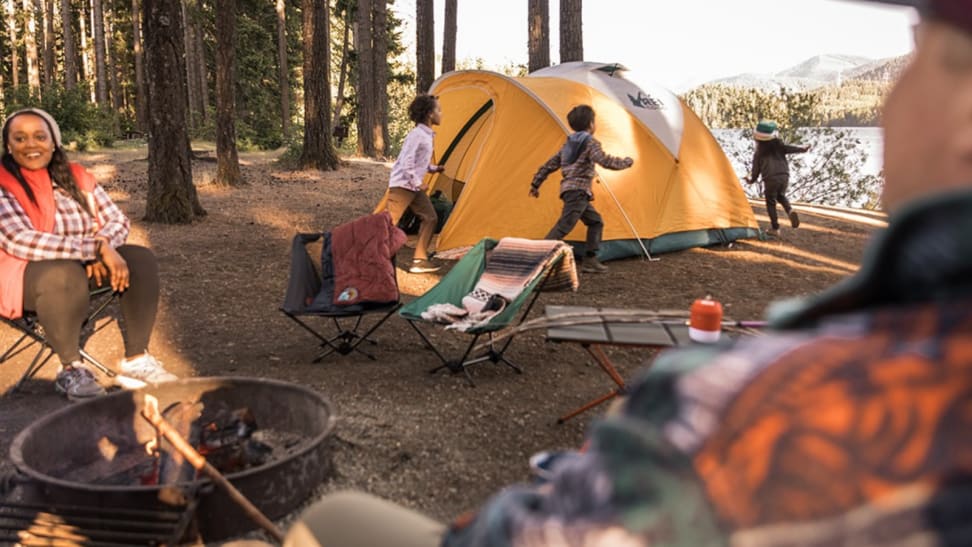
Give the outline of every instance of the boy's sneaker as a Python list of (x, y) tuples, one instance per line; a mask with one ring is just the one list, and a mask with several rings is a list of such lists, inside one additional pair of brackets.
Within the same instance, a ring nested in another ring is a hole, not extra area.
[(123, 360), (121, 364), (121, 373), (114, 378), (120, 386), (127, 389), (138, 389), (149, 384), (158, 384), (178, 380), (177, 376), (167, 371), (157, 359), (148, 352), (132, 360)]
[(790, 223), (793, 228), (798, 228), (800, 224), (799, 216), (798, 215), (796, 211), (791, 211), (789, 214)]
[(414, 259), (409, 269), (409, 273), (430, 273), (438, 271), (441, 267), (426, 259)]
[(55, 387), (58, 392), (64, 394), (71, 401), (75, 401), (86, 400), (106, 394), (105, 389), (98, 383), (93, 373), (89, 370), (80, 362), (75, 362), (70, 365), (64, 366), (55, 379)]
[(591, 273), (603, 273), (608, 271), (608, 267), (603, 264), (596, 257), (592, 256), (590, 257), (586, 257), (582, 262), (582, 266), (581, 268), (582, 272)]

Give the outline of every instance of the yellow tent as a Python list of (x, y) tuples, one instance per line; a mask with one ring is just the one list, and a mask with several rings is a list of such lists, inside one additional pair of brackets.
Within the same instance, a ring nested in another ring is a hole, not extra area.
[[(443, 113), (441, 126), (436, 127), (435, 156), (446, 172), (430, 176), (429, 193), (440, 190), (456, 204), (435, 245), (439, 251), (473, 245), (482, 238), (511, 236), (540, 239), (554, 226), (562, 207), (559, 198), (560, 170), (543, 184), (539, 200), (528, 196), (529, 185), (537, 169), (560, 148), (570, 131), (565, 116), (574, 105), (590, 104), (597, 115), (596, 135), (608, 154), (633, 157), (634, 167), (619, 172), (598, 168), (599, 181), (594, 184), (595, 205), (605, 221), (601, 259), (665, 252), (758, 236), (758, 225), (732, 166), (709, 131), (688, 107), (667, 90), (633, 83), (623, 77), (624, 67), (599, 63), (579, 62), (560, 64), (517, 79), (486, 71), (459, 71), (442, 75), (429, 91), (439, 97)], [(583, 244), (587, 230), (580, 222), (565, 239)]]

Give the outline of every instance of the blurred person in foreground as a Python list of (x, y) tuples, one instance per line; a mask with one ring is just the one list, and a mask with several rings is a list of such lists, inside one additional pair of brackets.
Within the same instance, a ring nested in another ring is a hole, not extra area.
[[(741, 338), (728, 347), (700, 346), (665, 353), (634, 383), (619, 410), (592, 425), (584, 452), (557, 460), (546, 483), (505, 488), (478, 510), (446, 526), (440, 544), (448, 546), (570, 546), (972, 545), (972, 315), (972, 0), (932, 0), (921, 6), (922, 20), (916, 31), (916, 54), (887, 99), (884, 112), (886, 185), (883, 198), (890, 220), (888, 228), (876, 235), (859, 273), (820, 295), (778, 304), (769, 310), (774, 331), (766, 336)], [(404, 522), (396, 530), (396, 545), (437, 545), (435, 521), (363, 494), (343, 493), (322, 500), (291, 531), (304, 545), (314, 545), (313, 530), (325, 546), (380, 544), (364, 539), (388, 514)]]

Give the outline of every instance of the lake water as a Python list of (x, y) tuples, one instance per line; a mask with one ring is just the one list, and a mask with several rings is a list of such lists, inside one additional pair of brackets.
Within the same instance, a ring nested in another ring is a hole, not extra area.
[(881, 171), (883, 163), (883, 129), (879, 127), (869, 127), (865, 128), (844, 128), (860, 139), (863, 145), (865, 145), (868, 153), (868, 160), (863, 169), (866, 174), (872, 174), (877, 175)]
[[(867, 154), (867, 160), (862, 169), (862, 174), (869, 175), (876, 175), (880, 173), (883, 163), (882, 159), (883, 149), (883, 129), (879, 127), (855, 127), (853, 128), (837, 128), (848, 132), (854, 137), (859, 139)], [(736, 129), (713, 129), (712, 132), (721, 143), (728, 135), (735, 139), (741, 133)], [(750, 142), (742, 143), (751, 147)]]
[[(829, 161), (817, 153), (826, 153), (838, 143), (826, 135), (807, 135), (795, 138), (796, 144), (815, 144), (814, 148), (808, 153), (790, 161), (791, 180), (790, 197), (799, 201), (803, 199), (822, 204), (860, 207), (873, 202), (875, 196), (880, 193), (881, 180), (875, 178), (882, 171), (883, 157), (883, 130), (878, 127), (835, 128), (858, 142), (856, 149), (851, 155), (863, 159), (863, 163), (856, 167), (849, 162), (845, 172), (851, 181), (859, 181), (860, 188), (866, 189), (865, 194), (850, 195), (846, 192), (820, 196), (814, 183), (815, 176), (820, 174), (824, 162)], [(750, 170), (754, 144), (749, 131), (734, 129), (718, 129), (711, 131), (722, 147), (740, 178)], [(748, 197), (759, 197), (760, 186), (743, 185)], [(810, 128), (804, 131), (811, 133), (823, 130)], [(839, 179), (833, 183), (840, 187)]]

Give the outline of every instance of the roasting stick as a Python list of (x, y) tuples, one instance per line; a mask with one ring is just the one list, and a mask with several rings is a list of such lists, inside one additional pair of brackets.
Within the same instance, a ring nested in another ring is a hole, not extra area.
[(141, 415), (155, 427), (194, 468), (201, 471), (208, 476), (228, 493), (231, 499), (237, 503), (251, 519), (269, 533), (279, 542), (284, 542), (284, 533), (241, 493), (214, 467), (200, 454), (163, 418), (158, 408), (158, 401), (154, 396), (147, 394), (144, 397), (144, 404)]

